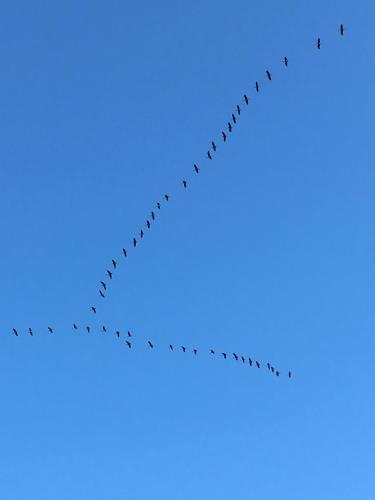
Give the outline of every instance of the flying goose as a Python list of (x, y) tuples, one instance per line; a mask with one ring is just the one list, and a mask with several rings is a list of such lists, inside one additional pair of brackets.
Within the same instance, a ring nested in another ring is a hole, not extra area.
[(148, 341), (148, 344), (150, 348), (153, 348), (154, 346), (152, 342), (150, 341)]
[(195, 163), (194, 165), (194, 169), (197, 174), (198, 174), (200, 169), (199, 168)]
[(227, 137), (224, 131), (222, 131), (222, 133), (223, 141), (226, 142)]
[(131, 342), (127, 340), (126, 341), (127, 346), (128, 344), (129, 350), (131, 347)]
[(107, 288), (107, 286), (105, 282), (103, 281), (99, 282), (101, 283), (101, 285), (105, 291)]
[(108, 275), (110, 279), (112, 279), (113, 273), (109, 270), (105, 271), (107, 272), (107, 276)]
[(244, 101), (246, 104), (247, 106), (249, 102), (248, 96), (245, 94), (244, 95)]
[(270, 71), (266, 70), (266, 74), (268, 79), (269, 79), (271, 82), (272, 78)]
[(216, 151), (216, 145), (214, 141), (211, 142), (213, 150), (215, 153)]
[(92, 310), (95, 315), (96, 313), (96, 307), (92, 306), (91, 309)]

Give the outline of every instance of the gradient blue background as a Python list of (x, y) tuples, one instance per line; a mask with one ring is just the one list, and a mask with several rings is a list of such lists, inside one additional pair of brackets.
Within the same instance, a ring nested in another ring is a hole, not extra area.
[[(374, 306), (374, 32), (374, 1), (278, 1), (130, 2), (78, 1), (3, 1), (0, 19), (0, 209), (1, 258), (0, 347), (1, 400), (0, 423), (0, 498), (4, 500), (161, 499), (166, 500), (247, 498), (289, 500), (375, 499)], [(90, 304), (101, 304), (96, 287), (113, 256), (121, 261), (119, 271), (93, 325), (107, 324), (111, 334), (73, 332), (70, 323), (91, 324)], [(210, 358), (206, 351), (213, 346), (219, 350), (236, 350), (276, 364), (282, 372), (280, 379), (230, 361)], [(140, 247), (124, 262), (119, 254), (139, 229), (156, 201), (167, 191), (173, 196)], [(224, 148), (220, 133), (245, 90), (252, 100)], [(133, 329), (136, 347), (129, 351), (112, 331)], [(169, 342), (200, 348), (199, 356), (167, 351)], [(220, 146), (211, 164), (204, 158), (212, 137)], [(154, 339), (155, 351), (144, 348), (146, 338)], [(192, 170), (193, 161), (203, 167), (199, 177)], [(186, 176), (190, 184), (185, 192), (178, 183)], [(341, 21), (347, 28), (344, 39), (337, 32)], [(261, 94), (254, 94), (254, 80), (261, 81)], [(322, 39), (322, 51), (313, 47), (318, 34)], [(282, 56), (289, 56), (290, 68), (282, 67)], [(23, 334), (17, 338), (10, 334), (13, 325)], [(284, 374), (290, 367), (295, 375), (290, 382)], [(52, 337), (45, 332), (49, 323), (56, 329)], [(36, 333), (32, 339), (25, 332), (30, 325)], [(269, 67), (274, 81), (264, 80)]]

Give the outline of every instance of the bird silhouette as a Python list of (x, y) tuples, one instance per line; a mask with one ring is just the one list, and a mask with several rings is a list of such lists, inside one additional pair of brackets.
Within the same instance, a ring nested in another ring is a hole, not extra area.
[(118, 338), (120, 337), (120, 331), (117, 331), (115, 332)]
[(229, 121), (228, 123), (228, 128), (229, 132), (232, 132), (232, 125)]
[(150, 348), (153, 348), (154, 346), (152, 342), (150, 341), (148, 341), (148, 344)]
[(170, 344), (169, 347), (170, 350), (173, 351), (173, 345)]
[(316, 45), (319, 50), (321, 47), (321, 40), (319, 37), (317, 40), (317, 44)]
[(136, 239), (134, 237), (133, 239), (133, 247), (136, 247), (137, 243)]
[(340, 24), (340, 33), (343, 37), (344, 33), (344, 28), (343, 24)]
[(238, 361), (239, 358), (237, 354), (235, 353), (233, 353), (233, 356), (236, 361)]
[(198, 174), (200, 169), (199, 168), (195, 163), (194, 166), (195, 167), (193, 167), (196, 173)]
[(128, 344), (129, 350), (131, 347), (131, 342), (127, 340), (126, 341), (127, 346)]
[(151, 215), (152, 220), (155, 220), (155, 214), (152, 210)]
[(161, 204), (158, 202), (157, 202), (156, 206), (160, 211), (161, 207)]
[(208, 159), (212, 160), (212, 157), (210, 151), (208, 151), (207, 154)]
[(227, 137), (224, 131), (222, 131), (222, 135), (224, 143), (226, 141)]
[(269, 79), (271, 82), (272, 78), (270, 71), (266, 70), (266, 74), (268, 79)]
[(30, 335), (33, 336), (33, 332), (31, 328), (29, 326), (28, 330)]
[(260, 87), (258, 82), (256, 81), (255, 85), (256, 91), (257, 92), (259, 92)]
[(270, 363), (267, 363), (267, 367), (270, 371), (271, 367)]
[(146, 224), (148, 229), (150, 229), (151, 225), (149, 220), (146, 220)]
[(288, 65), (288, 61), (289, 62), (287, 57), (285, 55), (283, 62), (284, 60), (284, 64), (287, 68)]
[(102, 331), (105, 332), (107, 332), (107, 330), (105, 326), (103, 324), (102, 329)]
[(271, 370), (273, 374), (275, 370), (273, 366), (271, 366)]
[(187, 188), (187, 181), (186, 180), (182, 180), (182, 184), (185, 189)]
[(276, 371), (276, 376), (279, 377), (279, 373), (280, 375), (279, 371)]
[(167, 194), (165, 194), (164, 197), (166, 201), (169, 201), (169, 195)]
[(250, 357), (248, 358), (249, 364), (251, 367), (253, 363), (251, 358)]
[(105, 291), (107, 288), (107, 286), (105, 282), (103, 281), (99, 282), (101, 283), (101, 285)]
[(143, 230), (141, 228), (140, 233), (140, 237), (143, 238), (144, 234)]
[(227, 359), (227, 353), (223, 352), (224, 353), (221, 353), (224, 359)]
[(105, 297), (104, 292), (103, 294), (102, 290), (99, 290), (100, 295), (103, 299)]
[(238, 115), (242, 114), (241, 113), (241, 109), (239, 105), (236, 106), (236, 107)]
[(118, 268), (117, 267), (117, 263), (113, 258), (112, 260), (112, 264), (114, 269)]
[(13, 332), (15, 336), (19, 336), (18, 331), (14, 328), (13, 327)]
[(127, 250), (124, 248), (122, 249), (124, 257), (127, 257)]
[(186, 351), (186, 347), (185, 346), (181, 346), (182, 351), (185, 353)]
[(248, 96), (245, 94), (244, 95), (244, 101), (246, 104), (247, 106), (249, 102)]
[(113, 273), (109, 270), (106, 271), (108, 276), (109, 276), (110, 279), (112, 279), (113, 275)]
[(78, 329), (77, 325), (74, 323), (73, 322), (73, 327), (76, 331)]
[(193, 349), (194, 356), (195, 355), (197, 354), (197, 349)]
[(291, 378), (292, 376), (292, 374), (290, 370), (288, 373), (288, 377)]
[(212, 349), (210, 349), (210, 353), (214, 355), (215, 353), (216, 352)]
[(53, 330), (49, 325), (48, 328), (49, 333), (53, 333)]
[(245, 359), (244, 356), (241, 355), (241, 359), (243, 363), (245, 363)]
[(96, 307), (92, 306), (91, 309), (92, 310), (95, 315), (96, 313)]
[(129, 330), (127, 333), (128, 337), (132, 337), (132, 334)]
[(257, 360), (256, 363), (257, 368), (260, 368), (260, 364)]
[(212, 144), (213, 151), (216, 152), (216, 148), (217, 150), (215, 142), (213, 140), (211, 144)]
[(89, 334), (90, 332), (90, 327), (88, 326), (86, 326), (86, 329)]
[(234, 124), (236, 124), (236, 118), (234, 114), (232, 112), (232, 119)]

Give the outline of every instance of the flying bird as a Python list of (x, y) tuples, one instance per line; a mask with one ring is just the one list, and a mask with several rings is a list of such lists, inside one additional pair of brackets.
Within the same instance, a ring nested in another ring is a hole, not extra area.
[(110, 279), (112, 279), (113, 273), (109, 270), (105, 271), (107, 272), (107, 276), (108, 275)]
[(77, 325), (74, 323), (73, 322), (73, 327), (76, 331), (78, 329)]
[(112, 264), (114, 269), (116, 269), (117, 265), (117, 263), (113, 258), (112, 260)]
[(155, 220), (155, 214), (152, 210), (151, 215), (152, 220)]
[(209, 150), (207, 153), (207, 155), (208, 159), (212, 160), (212, 157)]
[(172, 352), (173, 350), (173, 345), (170, 344), (169, 347)]
[(270, 80), (271, 82), (272, 78), (270, 71), (266, 70), (266, 74), (269, 80)]
[(53, 330), (49, 325), (48, 329), (49, 333), (53, 333)]
[(127, 257), (127, 250), (124, 248), (122, 249), (124, 257)]
[(226, 142), (227, 137), (224, 131), (222, 131), (223, 141)]
[(132, 337), (132, 335), (130, 331), (127, 332), (128, 337)]
[(228, 124), (228, 129), (230, 133), (232, 130), (232, 125), (229, 121)]
[(182, 180), (182, 184), (185, 189), (187, 188), (187, 181), (186, 180)]
[(107, 330), (105, 326), (103, 324), (102, 329), (102, 331), (105, 332), (107, 332)]
[(260, 368), (260, 364), (257, 360), (256, 363), (257, 368)]
[(186, 351), (186, 347), (185, 346), (181, 346), (182, 351), (185, 353)]
[(153, 348), (154, 346), (152, 342), (150, 341), (148, 341), (148, 344), (150, 348)]
[(227, 353), (223, 352), (224, 353), (221, 353), (224, 359), (227, 359)]
[(251, 367), (253, 363), (251, 358), (249, 356), (248, 361), (249, 359), (249, 364)]
[(233, 356), (236, 361), (238, 361), (239, 358), (237, 354), (235, 353), (233, 353)]
[(161, 206), (159, 202), (156, 204), (156, 205), (159, 210), (161, 209)]
[(103, 290), (99, 290), (100, 296), (103, 298), (105, 298), (105, 296), (103, 292), (101, 291)]
[(212, 349), (210, 349), (210, 353), (214, 355), (215, 353), (216, 352)]
[(197, 349), (193, 349), (194, 355), (198, 354), (197, 353)]
[(131, 342), (127, 340), (126, 341), (127, 346), (128, 344), (129, 350), (131, 347)]
[(33, 336), (33, 332), (31, 328), (29, 326), (28, 330), (30, 335)]
[(86, 326), (86, 329), (89, 334), (90, 332), (90, 327), (88, 326)]
[(116, 334), (119, 339), (120, 336), (120, 331), (116, 331)]
[(270, 363), (267, 363), (267, 367), (270, 371), (271, 367)]
[(288, 59), (285, 55), (283, 62), (284, 60), (284, 64), (287, 68), (288, 64)]
[(256, 81), (255, 85), (256, 91), (257, 92), (259, 92), (260, 87), (258, 82)]
[(164, 197), (166, 200), (167, 201), (169, 201), (169, 195), (165, 194)]
[(321, 47), (321, 41), (319, 37), (317, 40), (317, 44), (316, 45), (319, 50)]
[(279, 371), (276, 371), (276, 376), (279, 377), (279, 373), (280, 375)]
[(217, 148), (216, 149), (216, 144), (214, 142), (213, 140), (211, 144), (212, 144), (213, 151), (215, 152)]
[(150, 229), (151, 225), (149, 220), (147, 220), (146, 223), (148, 229)]
[(140, 237), (143, 238), (144, 234), (143, 230), (141, 229), (140, 233)]
[(244, 101), (246, 104), (247, 106), (249, 102), (248, 96), (245, 94), (244, 95)]
[(13, 327), (13, 332), (15, 336), (19, 336), (19, 335), (16, 329), (14, 328)]
[(343, 24), (340, 24), (340, 33), (343, 37), (344, 33), (344, 28)]
[(241, 109), (239, 105), (236, 106), (236, 107), (238, 115), (240, 115), (241, 111)]
[(92, 310), (95, 315), (96, 313), (96, 307), (92, 306), (91, 309)]
[(134, 237), (133, 239), (133, 247), (136, 247), (137, 243), (136, 239)]
[(107, 288), (107, 286), (105, 282), (102, 281), (100, 282), (104, 290), (108, 289)]
[(198, 174), (200, 169), (199, 168), (195, 163), (194, 165), (194, 169), (197, 174)]
[(245, 359), (244, 356), (241, 355), (241, 359), (243, 363), (245, 363)]
[(234, 124), (236, 124), (236, 118), (234, 114), (232, 112), (232, 119)]
[(292, 374), (290, 370), (288, 373), (288, 377), (291, 378), (292, 376)]
[(273, 366), (271, 366), (271, 370), (273, 374), (275, 370)]

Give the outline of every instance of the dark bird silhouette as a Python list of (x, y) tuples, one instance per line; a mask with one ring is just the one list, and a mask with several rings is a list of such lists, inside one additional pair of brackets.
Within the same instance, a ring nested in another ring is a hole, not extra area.
[(197, 174), (198, 174), (200, 169), (199, 168), (195, 163), (194, 165), (194, 169)]
[(120, 336), (120, 331), (116, 331), (116, 334), (119, 339)]
[(112, 264), (114, 269), (118, 268), (117, 267), (117, 263), (113, 258), (112, 260)]
[(235, 116), (232, 112), (232, 119), (234, 124), (236, 124), (236, 120), (237, 121)]
[(292, 376), (292, 374), (290, 370), (288, 373), (288, 377), (291, 378)]
[(124, 257), (127, 257), (127, 250), (124, 248), (122, 249)]
[(232, 125), (229, 121), (228, 123), (228, 128), (229, 132), (232, 132)]
[(127, 346), (128, 344), (129, 350), (131, 347), (131, 342), (127, 340), (126, 341)]
[(237, 354), (235, 353), (233, 353), (233, 356), (236, 361), (238, 361), (239, 358)]
[(250, 357), (248, 358), (249, 364), (251, 367), (253, 363), (253, 362), (251, 358)]
[(30, 335), (33, 336), (33, 332), (31, 328), (29, 326), (28, 330)]
[(212, 160), (212, 157), (210, 151), (208, 151), (207, 154), (208, 159)]
[(181, 346), (182, 351), (185, 353), (186, 351), (186, 347), (185, 346)]
[(13, 333), (15, 336), (19, 336), (18, 332), (14, 327), (13, 329)]
[(109, 270), (107, 270), (107, 275), (108, 275), (110, 279), (112, 279), (113, 273)]
[(105, 332), (107, 332), (107, 330), (105, 326), (103, 324), (102, 329), (102, 331)]
[(165, 194), (164, 197), (166, 201), (169, 201), (169, 195)]
[(245, 359), (244, 356), (241, 355), (241, 359), (243, 363), (245, 363)]
[(247, 106), (249, 102), (248, 96), (245, 94), (244, 95), (244, 101), (246, 104)]
[(271, 82), (272, 78), (270, 71), (266, 70), (266, 74), (268, 79), (269, 79)]
[(105, 297), (104, 293), (100, 290), (99, 291), (100, 295), (103, 299)]
[(160, 211), (161, 207), (161, 204), (158, 202), (156, 205), (156, 206)]
[(129, 330), (127, 333), (128, 337), (132, 337), (132, 334)]
[(227, 353), (223, 352), (224, 353), (221, 353), (224, 359), (227, 359)]
[(212, 349), (210, 349), (210, 353), (214, 355), (215, 353), (216, 352)]
[(217, 150), (215, 142), (213, 140), (211, 144), (212, 144), (213, 151), (216, 152), (216, 148)]
[(257, 368), (260, 368), (260, 364), (257, 360), (256, 363)]
[(284, 60), (284, 64), (287, 68), (288, 65), (288, 61), (289, 62), (287, 57), (285, 55), (283, 62)]
[(78, 328), (76, 324), (74, 322), (73, 327), (76, 331)]
[(223, 141), (226, 142), (227, 137), (224, 131), (222, 131), (222, 133)]
[(340, 24), (340, 33), (343, 37), (344, 33), (344, 28), (343, 24)]
[(150, 341), (148, 341), (148, 344), (150, 348), (153, 348), (154, 346), (152, 342)]
[(258, 82), (256, 81), (255, 85), (256, 91), (257, 92), (259, 92), (260, 87)]
[(238, 115), (242, 114), (241, 113), (241, 109), (239, 105), (236, 106), (236, 107)]
[(270, 371), (271, 367), (270, 363), (267, 363), (267, 367)]
[(316, 45), (319, 50), (321, 47), (321, 40), (319, 37), (317, 40), (317, 44)]
[(173, 345), (170, 344), (169, 347), (170, 350), (173, 351)]
[(182, 180), (182, 184), (185, 189), (187, 188), (187, 181), (186, 180)]
[(279, 371), (276, 371), (276, 376), (279, 377), (279, 373), (280, 375)]
[(197, 354), (197, 349), (193, 349), (194, 356), (195, 355)]
[(146, 224), (148, 229), (150, 229), (151, 225), (149, 220), (146, 220)]
[(53, 330), (49, 325), (48, 329), (49, 333), (53, 333)]
[(152, 220), (155, 220), (155, 214), (152, 210), (151, 215)]
[(101, 283), (100, 281), (101, 285), (105, 291), (107, 288), (107, 286), (105, 282), (101, 281)]
[(92, 310), (95, 315), (96, 313), (96, 307), (92, 306), (91, 309)]
[(275, 370), (273, 366), (271, 366), (271, 370), (273, 374)]
[(90, 332), (90, 327), (88, 326), (86, 326), (86, 329), (89, 334)]
[(134, 237), (133, 239), (133, 247), (136, 247), (137, 243), (136, 239)]
[(140, 233), (140, 237), (143, 238), (144, 234), (143, 230), (141, 229)]

